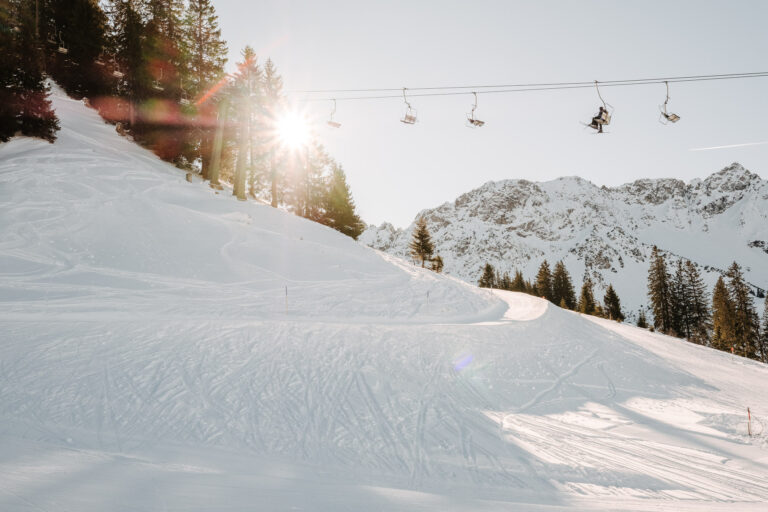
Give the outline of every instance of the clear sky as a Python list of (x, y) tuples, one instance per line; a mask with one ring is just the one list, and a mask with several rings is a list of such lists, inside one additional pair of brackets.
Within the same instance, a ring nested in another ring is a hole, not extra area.
[[(233, 62), (244, 45), (251, 44), (263, 58), (272, 57), (289, 89), (393, 88), (512, 83), (562, 82), (768, 71), (768, 1), (595, 1), (364, 1), (215, 0), (215, 4)], [(493, 179), (520, 178), (539, 181), (578, 174), (598, 185), (616, 185), (640, 178), (671, 177), (687, 180), (706, 176), (735, 161), (768, 179), (768, 144), (699, 151), (691, 149), (768, 141), (768, 77), (742, 80), (671, 84), (670, 110), (683, 117), (676, 125), (664, 126), (658, 122), (659, 108), (665, 97), (664, 85), (606, 88), (601, 92), (616, 111), (607, 135), (595, 135), (579, 122), (588, 122), (600, 103), (593, 89), (481, 95), (476, 115), (487, 124), (478, 130), (465, 127), (465, 116), (472, 104), (472, 95), (412, 99), (420, 120), (412, 127), (399, 122), (405, 109), (402, 100), (338, 101), (336, 119), (343, 124), (337, 131), (325, 125), (332, 103), (301, 103), (316, 120), (316, 133), (334, 158), (344, 166), (360, 214), (367, 223), (391, 222), (400, 228), (409, 224), (420, 210), (438, 205)]]

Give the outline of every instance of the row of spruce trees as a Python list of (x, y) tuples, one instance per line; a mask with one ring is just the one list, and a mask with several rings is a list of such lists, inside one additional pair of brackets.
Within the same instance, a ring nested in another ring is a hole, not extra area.
[(261, 64), (252, 48), (244, 47), (235, 74), (226, 74), (227, 50), (211, 0), (1, 0), (0, 9), (0, 142), (18, 133), (54, 141), (58, 123), (47, 96), (46, 75), (54, 79), (71, 97), (84, 98), (106, 119), (118, 124), (119, 131), (154, 151), (158, 156), (183, 168), (197, 171), (217, 189), (223, 181), (231, 184), (238, 199), (260, 199), (326, 225), (355, 238), (365, 229), (356, 211), (343, 170), (316, 141), (311, 142), (304, 152), (291, 151), (279, 144), (275, 126), (285, 109), (282, 79), (270, 58)]
[(602, 305), (595, 299), (592, 281), (588, 278), (584, 280), (577, 300), (571, 278), (563, 262), (559, 260), (551, 270), (548, 260), (544, 260), (540, 266), (534, 281), (526, 280), (520, 269), (515, 271), (514, 277), (510, 277), (508, 272), (500, 273), (491, 263), (486, 263), (478, 283), (479, 287), (490, 288), (521, 292), (544, 298), (564, 309), (574, 310), (586, 314), (612, 319), (620, 322), (626, 319), (621, 308), (620, 299), (611, 284), (607, 287)]
[[(669, 265), (664, 255), (654, 246), (651, 257), (648, 278), (648, 293), (653, 320), (653, 327), (660, 332), (686, 339), (692, 342), (768, 363), (768, 299), (765, 305), (762, 327), (749, 289), (740, 266), (734, 261), (724, 275), (718, 278), (710, 297), (698, 268), (691, 262), (680, 259)], [(638, 325), (645, 326), (646, 320), (642, 312)]]

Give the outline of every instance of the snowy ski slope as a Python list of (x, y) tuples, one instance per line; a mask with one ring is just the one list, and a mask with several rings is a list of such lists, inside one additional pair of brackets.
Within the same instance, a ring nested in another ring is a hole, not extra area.
[[(536, 298), (508, 292), (492, 293), (418, 268), (365, 247), (333, 231), (263, 205), (238, 202), (199, 183), (186, 183), (184, 175), (118, 135), (93, 112), (56, 91), (54, 103), (63, 125), (56, 145), (20, 138), (0, 147), (0, 511), (454, 510), (764, 510), (768, 495), (768, 369), (763, 365), (641, 330), (564, 311)], [(747, 437), (746, 409), (753, 410), (755, 437)]]

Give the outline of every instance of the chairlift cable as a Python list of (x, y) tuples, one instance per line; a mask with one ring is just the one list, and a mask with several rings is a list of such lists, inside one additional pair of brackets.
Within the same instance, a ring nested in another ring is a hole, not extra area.
[[(529, 83), (515, 84), (480, 85), (441, 86), (423, 87), (409, 87), (408, 91), (450, 90), (463, 89), (486, 89), (509, 88), (550, 87), (585, 85), (593, 86), (594, 81), (576, 81), (570, 82)], [(638, 83), (642, 82), (657, 83), (680, 81), (694, 79), (711, 79), (731, 77), (736, 78), (745, 78), (753, 75), (760, 76), (768, 74), (768, 70), (761, 72), (754, 72), (719, 74), (677, 76), (599, 81), (601, 85), (628, 83)], [(347, 89), (286, 90), (290, 94), (348, 93), (359, 92), (387, 92), (402, 91), (401, 87), (396, 88), (371, 88)]]
[[(632, 86), (648, 85), (666, 83), (681, 83), (705, 81), (725, 80), (768, 77), (768, 71), (762, 72), (721, 75), (705, 75), (686, 77), (676, 77), (652, 79), (628, 80), (600, 81), (600, 86), (605, 87)], [(595, 86), (594, 82), (579, 82), (523, 85), (511, 86), (481, 86), (477, 88), (494, 88), (491, 90), (473, 91), (479, 94), (492, 94), (541, 91), (591, 88)], [(460, 87), (444, 88), (436, 88), (407, 88), (408, 91), (423, 91), (432, 90), (440, 92), (423, 92), (411, 93), (409, 97), (433, 97), (465, 95), (469, 93), (462, 91), (456, 91)], [(402, 98), (402, 94), (390, 94), (354, 96), (336, 96), (332, 98), (318, 98), (314, 97), (299, 99), (304, 102), (327, 101), (334, 98), (338, 101), (351, 100), (364, 100)], [(326, 92), (325, 91), (291, 91), (295, 93), (304, 92), (308, 94)], [(371, 89), (370, 92), (387, 91), (391, 89)], [(342, 90), (334, 90), (328, 92), (345, 92)], [(403, 88), (393, 90), (402, 91)], [(347, 90), (351, 92), (355, 90)]]

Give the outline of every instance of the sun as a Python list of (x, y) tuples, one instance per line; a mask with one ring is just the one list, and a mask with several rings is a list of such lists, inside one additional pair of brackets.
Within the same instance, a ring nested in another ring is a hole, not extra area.
[(295, 111), (287, 111), (281, 115), (276, 124), (276, 130), (278, 138), (282, 146), (292, 150), (296, 150), (306, 146), (310, 140), (310, 125), (308, 119), (302, 113)]

